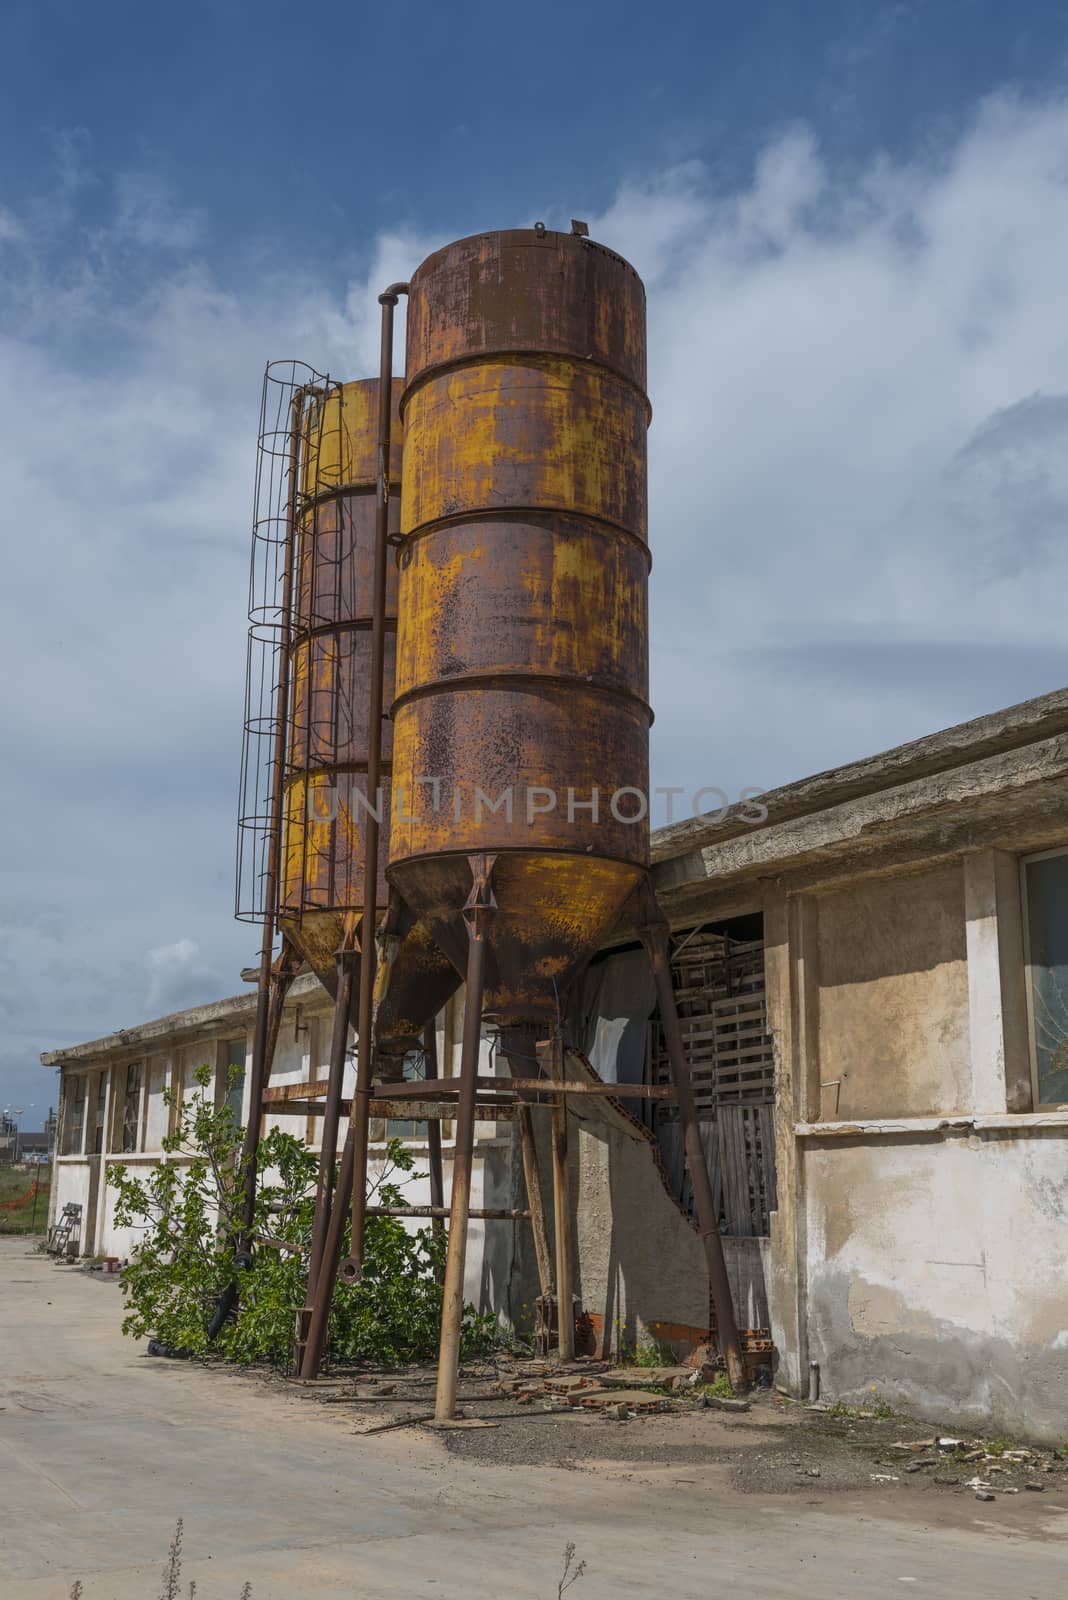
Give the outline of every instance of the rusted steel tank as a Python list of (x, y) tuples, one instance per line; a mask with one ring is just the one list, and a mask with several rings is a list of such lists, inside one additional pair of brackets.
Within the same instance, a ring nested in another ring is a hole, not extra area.
[[(280, 927), (329, 986), (335, 983), (335, 954), (346, 934), (356, 930), (364, 899), (362, 834), (367, 794), (367, 687), (369, 682), (375, 513), (378, 381), (350, 382), (310, 397), (304, 420), (290, 646), (291, 677), (280, 904)], [(390, 987), (391, 1020), (382, 1019), (384, 1031), (417, 1038), (420, 1029), (457, 984), (425, 930), (416, 930), (408, 941)], [(390, 462), (392, 532), (399, 526), (402, 433), (397, 412), (402, 384), (394, 383), (395, 416)], [(388, 699), (394, 676), (398, 580), (391, 564), (386, 609), (385, 673)], [(388, 808), (391, 723), (383, 729), (383, 801)], [(388, 897), (383, 854), (376, 899), (383, 911)], [(388, 838), (388, 809), (382, 816), (383, 837)]]
[(471, 885), (469, 853), (497, 853), (492, 882), (497, 903), (487, 961), (487, 1014), (512, 1021), (550, 1014), (558, 991), (607, 934), (648, 862), (647, 542), (645, 293), (629, 263), (595, 242), (539, 228), (468, 237), (428, 257), (411, 279), (403, 415), (405, 434), (393, 760), (394, 804), (388, 876), (462, 971), (468, 946), (461, 911)]

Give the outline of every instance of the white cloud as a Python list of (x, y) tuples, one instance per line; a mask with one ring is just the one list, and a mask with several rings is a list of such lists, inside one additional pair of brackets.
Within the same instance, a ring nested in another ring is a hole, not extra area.
[(594, 232), (644, 266), (649, 284), (654, 681), (654, 750), (673, 781), (779, 782), (1057, 685), (1066, 677), (1060, 598), (1068, 559), (1057, 533), (1068, 513), (1068, 341), (1059, 262), (1068, 243), (1068, 107), (1063, 101), (1031, 104), (1006, 96), (984, 105), (963, 137), (920, 162), (843, 174), (828, 167), (806, 133), (794, 130), (762, 154), (747, 190), (724, 195), (694, 166), (628, 190)]
[[(1068, 360), (1062, 281), (1068, 243), (1068, 106), (1003, 98), (984, 106), (964, 135), (915, 162), (839, 172), (800, 128), (771, 143), (740, 190), (725, 193), (697, 163), (629, 181), (591, 231), (633, 260), (648, 280), (650, 321), (653, 702), (657, 782), (729, 786), (787, 780), (1063, 682)], [(132, 1023), (152, 1010), (233, 992), (256, 938), (229, 920), (254, 436), (261, 371), (268, 356), (297, 355), (338, 376), (374, 371), (378, 342), (377, 292), (442, 241), (399, 233), (368, 241), (341, 293), (279, 254), (232, 291), (212, 272), (208, 228), (140, 176), (101, 185), (78, 138), (66, 144), (61, 185), (12, 222), (21, 235), (0, 258), (2, 491), (10, 530), (0, 624), (8, 659), (0, 738), (17, 756), (5, 785), (7, 1063), (32, 1081), (36, 1051)], [(79, 220), (84, 196), (113, 221), (105, 230)]]

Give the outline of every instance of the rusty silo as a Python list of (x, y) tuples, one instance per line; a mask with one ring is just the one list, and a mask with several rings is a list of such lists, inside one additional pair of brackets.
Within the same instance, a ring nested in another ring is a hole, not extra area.
[[(565, 1081), (561, 992), (623, 919), (646, 942), (655, 979), (675, 1088), (611, 1085), (612, 1092), (676, 1097), (722, 1348), (735, 1383), (745, 1380), (716, 1216), (669, 974), (667, 931), (649, 880), (645, 288), (624, 260), (574, 227), (482, 233), (432, 254), (406, 283), (379, 296), (383, 308), (379, 395), (392, 385), (393, 312), (401, 294), (409, 295), (399, 547), (392, 805), (387, 873), (390, 930), (372, 1011), (372, 954), (360, 964), (360, 1049), (346, 1148), (325, 1238), (317, 1227), (310, 1277), (301, 1373), (313, 1377), (324, 1347), (344, 1222), (342, 1197), (351, 1194), (351, 1254), (339, 1270), (351, 1282), (359, 1278), (371, 1105), (406, 1088), (456, 1115), (436, 1414), (454, 1414), (476, 1106), (508, 1107), (518, 1120), (542, 1291), (559, 1306), (560, 1354), (573, 1352), (565, 1106), (569, 1094), (610, 1087)], [(467, 985), (459, 1077), (376, 1088), (377, 1056), (407, 961), (430, 960), (428, 936)], [(389, 405), (378, 406), (371, 662), (373, 706), (388, 669), (386, 560), (395, 496), (391, 494)], [(294, 655), (295, 674), (314, 689), (301, 754), (314, 750), (318, 687), (329, 697), (345, 648), (334, 630), (318, 654)], [(551, 1107), (555, 1268), (544, 1233), (529, 1110)], [(512, 1081), (477, 1078), (483, 1019), (496, 1022)], [(367, 828), (362, 942), (366, 948), (377, 835)], [(535, 1042), (552, 1040), (552, 1066), (547, 1076), (535, 1058)], [(314, 858), (317, 823), (301, 834), (300, 853)]]
[[(376, 593), (376, 550), (379, 540), (379, 379), (337, 384), (293, 363), (271, 364), (265, 380), (257, 481), (239, 881), (239, 912), (263, 921), (264, 936), (246, 1154), (253, 1158), (259, 1123), (256, 1107), (266, 1087), (285, 989), (303, 959), (335, 997), (335, 1016), (324, 1117), (311, 1279), (313, 1288), (329, 1211), (349, 1026), (356, 1021), (357, 978), (372, 978), (375, 961), (361, 963), (360, 949), (387, 905), (383, 852), (371, 895), (366, 894), (368, 817), (378, 809), (383, 840), (388, 840), (390, 725), (371, 705), (376, 665), (386, 706), (392, 696), (396, 625), (396, 572), (383, 564), (381, 596)], [(390, 994), (378, 1017), (380, 1052), (392, 1077), (460, 980), (429, 934), (409, 917), (391, 972)], [(399, 425), (392, 429), (384, 482), (399, 488), (403, 437)], [(385, 493), (386, 510), (396, 528), (399, 499)], [(281, 954), (271, 961), (276, 933), (282, 936)], [(401, 390), (390, 384), (394, 414)]]
[[(279, 928), (329, 987), (334, 988), (336, 955), (356, 943), (365, 900), (363, 836), (368, 804), (381, 809), (382, 844), (375, 901), (384, 910), (388, 894), (384, 871), (389, 832), (391, 722), (382, 721), (381, 798), (368, 794), (368, 688), (370, 684), (376, 503), (378, 380), (360, 380), (313, 392), (308, 396), (301, 466), (302, 489), (295, 547), (290, 663), (289, 745), (286, 771)], [(379, 1017), (379, 1039), (386, 1052), (399, 1056), (417, 1044), (423, 1027), (458, 984), (423, 930), (417, 928), (405, 942), (390, 984), (389, 1012)], [(383, 674), (386, 707), (393, 696), (397, 617), (397, 570), (389, 563), (385, 596)], [(394, 418), (389, 456), (391, 536), (399, 525), (402, 437), (397, 410), (402, 384), (392, 384)]]
[(539, 229), (484, 234), (450, 245), (422, 263), (410, 285), (404, 418), (406, 463), (402, 493), (401, 605), (394, 710), (394, 783), (410, 820), (393, 822), (388, 877), (463, 972), (468, 958), (463, 912), (472, 884), (469, 855), (495, 854), (492, 879), (497, 905), (486, 949), (487, 1014), (506, 1024), (553, 1016), (558, 992), (610, 931), (648, 864), (647, 544), (645, 295), (641, 280), (625, 260), (585, 238)]

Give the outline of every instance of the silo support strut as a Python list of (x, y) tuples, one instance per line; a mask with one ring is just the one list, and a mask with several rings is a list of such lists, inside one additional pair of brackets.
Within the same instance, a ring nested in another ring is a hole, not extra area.
[(463, 912), (469, 938), (460, 1073), (460, 1083), (452, 1177), (451, 1205), (443, 1298), (435, 1415), (439, 1422), (455, 1417), (464, 1302), (464, 1281), (470, 1200), (477, 1077), (480, 1051), (487, 924), (496, 905), (491, 883), (494, 855), (479, 854), (469, 857), (474, 882)]
[(359, 957), (353, 950), (340, 950), (336, 958), (338, 982), (336, 994), (326, 1099), (322, 1132), (315, 1209), (310, 1254), (306, 1303), (311, 1304), (314, 1298), (324, 1248), (332, 1198), (345, 1065), (350, 1027), (354, 1020), (353, 1013), (356, 989), (355, 970)]
[[(441, 1121), (436, 1119), (427, 1122), (428, 1160), (431, 1207), (443, 1214), (434, 1218), (432, 1228), (436, 1240), (439, 1244), (444, 1242), (445, 1236), (444, 1210), (444, 1188), (441, 1131)], [(427, 1079), (437, 1079), (438, 1073), (436, 1019), (432, 1019), (423, 1029), (424, 1074)]]
[(691, 1179), (695, 1212), (705, 1254), (719, 1342), (733, 1389), (741, 1394), (748, 1386), (748, 1378), (742, 1353), (713, 1194), (701, 1139), (689, 1066), (686, 1059), (671, 975), (668, 924), (647, 881), (641, 894), (641, 914), (638, 931), (649, 955), (667, 1052), (675, 1090), (687, 1164)]
[(269, 1081), (287, 993), (303, 958), (285, 938), (278, 958), (265, 975), (261, 970), (250, 1077), (248, 1118), (243, 1141), (244, 1187), (242, 1201), (240, 1248), (246, 1253), (250, 1250), (257, 1177), (257, 1158), (264, 1092)]

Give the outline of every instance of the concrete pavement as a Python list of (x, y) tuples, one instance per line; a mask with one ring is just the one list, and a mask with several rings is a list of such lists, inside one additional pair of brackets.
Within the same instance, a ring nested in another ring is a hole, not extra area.
[(254, 1600), (311, 1596), (554, 1598), (566, 1543), (573, 1541), (587, 1570), (572, 1592), (575, 1600), (633, 1596), (704, 1600), (713, 1592), (735, 1600), (916, 1594), (1058, 1600), (1068, 1595), (1068, 1513), (1045, 1496), (1019, 1496), (991, 1506), (911, 1492), (771, 1495), (737, 1493), (723, 1465), (584, 1462), (582, 1471), (476, 1465), (448, 1453), (439, 1438), (410, 1430), (358, 1439), (348, 1407), (314, 1407), (251, 1376), (150, 1359), (119, 1333), (122, 1301), (115, 1285), (27, 1254), (24, 1240), (0, 1240), (0, 1514), (0, 1593), (12, 1600), (67, 1597), (73, 1579), (83, 1580), (85, 1600), (153, 1600), (176, 1519), (185, 1520), (184, 1589), (195, 1578), (198, 1600), (237, 1600), (243, 1582), (252, 1582)]

